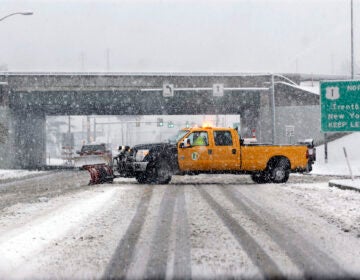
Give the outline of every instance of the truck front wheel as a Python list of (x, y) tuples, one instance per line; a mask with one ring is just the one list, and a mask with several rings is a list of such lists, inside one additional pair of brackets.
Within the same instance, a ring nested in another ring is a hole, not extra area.
[(268, 173), (269, 172), (263, 171), (259, 171), (261, 172), (252, 173), (251, 175), (251, 179), (256, 183), (260, 184), (269, 183), (270, 181), (270, 177)]
[(171, 180), (171, 171), (167, 161), (165, 160), (158, 160), (160, 161), (156, 164), (155, 171), (155, 183), (160, 184), (168, 184)]
[[(155, 162), (150, 163), (144, 175), (147, 179), (146, 180), (147, 183), (156, 184), (168, 184), (171, 180), (171, 170), (166, 159), (159, 159)], [(139, 179), (138, 182), (140, 182)]]
[(138, 183), (143, 184), (148, 183), (148, 178), (146, 173), (144, 172), (140, 172), (142, 173), (139, 173), (135, 175), (135, 179), (136, 179)]

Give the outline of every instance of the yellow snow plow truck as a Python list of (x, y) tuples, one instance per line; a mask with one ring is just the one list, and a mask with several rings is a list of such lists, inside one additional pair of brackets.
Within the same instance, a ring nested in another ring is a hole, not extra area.
[[(174, 138), (169, 140), (169, 143), (159, 143), (136, 145), (132, 148), (126, 147), (121, 150), (118, 156), (114, 158), (114, 167), (120, 177), (134, 177), (139, 183), (166, 184), (170, 182), (172, 175), (198, 174), (202, 173), (217, 174), (227, 173), (234, 174), (250, 174), (253, 181), (257, 183), (283, 183), (288, 180), (290, 172), (310, 172), (313, 164), (316, 159), (316, 152), (312, 140), (293, 145), (275, 145), (251, 143), (247, 144), (240, 138), (237, 129), (212, 127), (195, 127), (180, 130)], [(105, 181), (97, 177), (92, 178), (91, 184)]]

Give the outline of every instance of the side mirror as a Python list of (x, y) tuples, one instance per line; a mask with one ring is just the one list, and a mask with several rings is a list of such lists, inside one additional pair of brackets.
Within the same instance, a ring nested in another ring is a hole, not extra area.
[(76, 154), (80, 154), (81, 153), (78, 149), (76, 152)]
[(244, 143), (244, 139), (242, 137), (240, 140), (240, 145), (243, 145)]
[(190, 139), (186, 138), (184, 138), (182, 142), (180, 144), (180, 148), (186, 148), (191, 146), (190, 141)]

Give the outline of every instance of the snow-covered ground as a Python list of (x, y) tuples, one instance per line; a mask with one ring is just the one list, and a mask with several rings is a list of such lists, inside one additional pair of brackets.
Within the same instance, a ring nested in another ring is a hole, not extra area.
[[(128, 275), (138, 278), (143, 276), (152, 256), (152, 249), (159, 245), (153, 235), (163, 223), (168, 208), (174, 210), (174, 220), (171, 225), (171, 230), (165, 227), (171, 234), (167, 237), (169, 245), (168, 272), (171, 276), (176, 252), (189, 253), (189, 264), (194, 278), (223, 276), (227, 273), (251, 278), (261, 276), (257, 268), (250, 259), (253, 250), (246, 244), (239, 245), (236, 236), (232, 234), (234, 223), (243, 228), (243, 233), (250, 233), (252, 244), (256, 244), (275, 261), (286, 275), (301, 277), (301, 249), (304, 245), (310, 257), (316, 257), (319, 247), (322, 256), (332, 256), (344, 270), (360, 274), (358, 262), (360, 255), (360, 193), (329, 187), (326, 177), (296, 174), (291, 176), (287, 184), (255, 185), (248, 176), (221, 175), (174, 176), (170, 186), (146, 186), (137, 184), (135, 180), (126, 178), (116, 179), (114, 185), (106, 184), (91, 187), (79, 186), (79, 191), (65, 193), (54, 197), (42, 197), (32, 202), (19, 202), (3, 209), (0, 216), (0, 278), (20, 279), (25, 278), (68, 278), (102, 278), (118, 244), (126, 237), (131, 241), (134, 235), (127, 234), (128, 229), (136, 228), (132, 222), (135, 216), (143, 219), (143, 229), (131, 233), (138, 237)], [(360, 132), (329, 143), (329, 162), (325, 163), (323, 157), (323, 147), (317, 147), (317, 160), (313, 173), (347, 176), (348, 172), (342, 146), (347, 148), (354, 174), (359, 176), (360, 153), (355, 148), (360, 139)], [(189, 249), (181, 250), (177, 246), (177, 228), (182, 228), (181, 221), (186, 223)], [(7, 178), (18, 177), (22, 174), (38, 174), (33, 171), (1, 170), (0, 174), (7, 174)], [(138, 207), (150, 191), (146, 215), (137, 215)], [(242, 205), (250, 211), (238, 210), (237, 205)], [(295, 251), (300, 256), (294, 259), (290, 257)], [(48, 185), (56, 184), (50, 175)], [(175, 198), (176, 203), (168, 204), (168, 199)], [(229, 228), (224, 222), (230, 214)], [(325, 267), (331, 267), (331, 262), (327, 262)], [(11, 193), (3, 193), (11, 199)], [(39, 191), (39, 187), (34, 187), (35, 193)], [(232, 199), (238, 200), (233, 204)]]
[[(358, 178), (360, 175), (360, 151), (359, 147), (360, 139), (360, 133), (353, 133), (351, 134), (336, 140), (328, 143), (328, 160), (325, 164), (324, 145), (317, 147), (317, 159), (315, 165), (314, 163), (312, 174), (327, 175), (338, 175), (347, 177), (342, 180), (337, 180), (331, 181), (336, 183), (358, 188), (360, 189), (360, 179)], [(346, 150), (352, 173), (356, 180), (351, 180), (350, 172), (345, 156), (343, 148), (347, 149)]]
[[(359, 227), (358, 219), (360, 195), (351, 191), (328, 187), (326, 183), (297, 183), (258, 185), (253, 184), (247, 176), (225, 175), (185, 176), (186, 185), (182, 182), (183, 177), (176, 177), (172, 186), (145, 186), (137, 184), (133, 179), (119, 179), (112, 185), (100, 185), (77, 193), (73, 193), (34, 203), (19, 203), (5, 209), (0, 216), (0, 279), (29, 279), (33, 278), (52, 279), (95, 279), (102, 278), (118, 244), (125, 238), (132, 240), (132, 235), (127, 235), (128, 228), (134, 228), (133, 220), (143, 196), (152, 189), (153, 194), (148, 202), (149, 206), (143, 218), (144, 224), (140, 232), (133, 232), (134, 236), (139, 235), (128, 273), (131, 278), (143, 278), (147, 264), (152, 257), (152, 250), (158, 246), (154, 238), (159, 226), (172, 229), (167, 241), (169, 245), (168, 260), (168, 273), (172, 276), (172, 265), (177, 252), (183, 248), (177, 248), (176, 229), (182, 226), (180, 217), (187, 213), (185, 234), (191, 248), (181, 252), (189, 254), (189, 264), (194, 278), (220, 278), (225, 275), (240, 275), (246, 278), (261, 278), (261, 272), (249, 257), (253, 251), (251, 245), (243, 244), (244, 248), (237, 243), (237, 238), (218, 215), (215, 207), (221, 207), (233, 217), (232, 221), (243, 228), (242, 234), (250, 233), (252, 245), (256, 244), (277, 263), (285, 275), (301, 278), (301, 271), (298, 262), (301, 256), (293, 259), (288, 256), (293, 249), (301, 255), (301, 246), (308, 246), (304, 248), (311, 257), (316, 258), (316, 249), (321, 247), (322, 257), (332, 254), (340, 266), (349, 272), (359, 273), (359, 268), (356, 264), (359, 257)], [(162, 219), (167, 218), (166, 205), (169, 194), (177, 192), (178, 200), (181, 196), (180, 189), (184, 192), (183, 201), (174, 203), (174, 218), (173, 223), (166, 226)], [(204, 188), (220, 206), (213, 206), (201, 193)], [(236, 205), (228, 199), (234, 194), (241, 198)], [(251, 209), (248, 213), (236, 208), (238, 204)], [(180, 209), (185, 205), (186, 211)], [(205, 185), (194, 185), (199, 182)]]

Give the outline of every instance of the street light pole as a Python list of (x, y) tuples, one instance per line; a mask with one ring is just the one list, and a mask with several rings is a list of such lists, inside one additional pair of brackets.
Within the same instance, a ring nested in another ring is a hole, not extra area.
[(353, 0), (351, 0), (351, 78), (353, 81), (354, 77), (354, 50), (353, 33)]
[(33, 15), (33, 12), (14, 12), (16, 13), (12, 13), (5, 16), (1, 18), (0, 17), (0, 21), (1, 21), (9, 17), (16, 15)]
[(272, 144), (275, 144), (276, 126), (275, 121), (275, 95), (274, 78), (274, 74), (272, 74), (271, 77), (271, 85), (272, 103)]
[(275, 144), (276, 140), (276, 113), (275, 94), (275, 83), (280, 83), (279, 81), (275, 82), (274, 79), (275, 76), (283, 79), (290, 83), (290, 84), (294, 86), (298, 86), (295, 82), (285, 76), (284, 76), (280, 74), (276, 74), (272, 73), (271, 76), (271, 84), (270, 88), (267, 89), (270, 90), (271, 96), (271, 102), (272, 124), (272, 144)]

